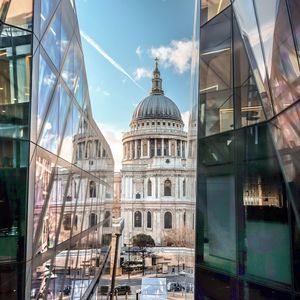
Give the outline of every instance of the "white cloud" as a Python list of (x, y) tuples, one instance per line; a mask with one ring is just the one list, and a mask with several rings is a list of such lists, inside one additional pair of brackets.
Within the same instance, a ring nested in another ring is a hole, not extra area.
[(117, 128), (113, 125), (105, 123), (99, 123), (96, 125), (98, 125), (101, 131), (108, 143), (111, 149), (113, 156), (115, 164), (114, 169), (116, 170), (114, 171), (119, 171), (121, 168), (122, 158), (123, 154), (122, 137), (122, 132), (126, 131), (125, 130), (119, 129)]
[(102, 89), (100, 86), (97, 86), (95, 89), (96, 92), (99, 93), (100, 93), (107, 97), (111, 95), (110, 92), (107, 91)]
[(161, 63), (166, 67), (171, 67), (175, 68), (175, 71), (181, 74), (190, 69), (191, 65), (191, 61), (193, 49), (193, 44), (191, 40), (172, 40), (169, 45), (165, 46), (161, 46), (157, 48), (150, 48), (150, 54), (154, 57), (158, 57)]
[(92, 38), (82, 31), (80, 31), (80, 34), (88, 44), (89, 44), (102, 56), (113, 66), (127, 77), (137, 86), (143, 90), (143, 88), (129, 75), (123, 67), (119, 64), (107, 53), (95, 42)]
[(142, 52), (143, 52), (140, 46), (138, 46), (136, 50), (136, 54), (137, 54), (139, 58), (141, 58)]
[(184, 112), (182, 112), (181, 115), (182, 119), (184, 123), (184, 126), (186, 132), (188, 129), (189, 122), (190, 112), (188, 111)]
[(151, 78), (152, 76), (152, 72), (146, 69), (142, 68), (138, 68), (134, 71), (133, 76), (134, 74), (134, 79), (136, 80), (140, 80), (142, 78)]
[(110, 93), (107, 91), (103, 91), (103, 95), (108, 96), (110, 96)]

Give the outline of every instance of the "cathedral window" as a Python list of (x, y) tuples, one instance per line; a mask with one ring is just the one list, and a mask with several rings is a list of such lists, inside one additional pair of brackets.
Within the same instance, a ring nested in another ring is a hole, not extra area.
[(136, 195), (136, 199), (140, 199), (141, 197), (140, 193), (137, 193)]
[(168, 179), (167, 179), (164, 184), (164, 196), (171, 196), (171, 181)]
[(186, 212), (184, 212), (183, 217), (183, 223), (185, 227), (186, 225)]
[(186, 195), (186, 181), (184, 178), (183, 183), (183, 188), (182, 186), (183, 192), (183, 197), (187, 196)]
[(111, 223), (111, 215), (109, 211), (106, 211), (104, 217), (103, 223), (103, 227), (110, 227)]
[(170, 212), (166, 212), (164, 215), (164, 228), (167, 229), (171, 229), (172, 227), (172, 214)]
[(66, 214), (64, 215), (63, 224), (64, 230), (71, 230), (71, 214)]
[(152, 216), (150, 211), (148, 211), (147, 214), (147, 228), (152, 228)]
[(142, 227), (142, 215), (140, 211), (136, 211), (134, 214), (134, 227)]
[(96, 196), (96, 185), (94, 181), (90, 181), (89, 186), (89, 194), (90, 198), (95, 198)]
[(150, 179), (149, 178), (147, 185), (147, 194), (148, 196), (152, 196), (152, 183)]
[(75, 229), (76, 230), (77, 230), (78, 222), (78, 217), (76, 214), (74, 218), (73, 226)]
[(91, 213), (89, 216), (89, 227), (92, 227), (96, 225), (97, 223), (97, 215), (95, 213)]

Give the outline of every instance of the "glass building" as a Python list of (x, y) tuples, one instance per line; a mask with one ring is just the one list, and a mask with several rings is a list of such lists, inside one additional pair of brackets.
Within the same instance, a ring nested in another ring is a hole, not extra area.
[(101, 227), (110, 227), (113, 192), (113, 170), (114, 164), (110, 148), (97, 126), (92, 116), (76, 11), (72, 0), (0, 0), (0, 299), (57, 298), (60, 291), (70, 292), (71, 299), (85, 299), (93, 294), (108, 257), (109, 247), (101, 247), (110, 242), (109, 230)]
[(202, 0), (200, 22), (200, 77), (198, 119), (197, 219), (196, 252), (196, 299), (245, 299), (249, 300), (278, 299), (300, 299), (300, 167), (299, 163), (300, 137), (300, 1), (296, 0)]

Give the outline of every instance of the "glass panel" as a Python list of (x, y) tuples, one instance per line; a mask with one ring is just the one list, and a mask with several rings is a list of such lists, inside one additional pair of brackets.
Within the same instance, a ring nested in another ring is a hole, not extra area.
[[(60, 4), (56, 11), (54, 16), (44, 36), (42, 41), (42, 45), (58, 70), (60, 69), (61, 63), (66, 49), (68, 45), (71, 38), (72, 30), (72, 22), (67, 19), (66, 13), (64, 10), (64, 17), (62, 17), (62, 4)], [(64, 3), (65, 1), (60, 2)]]
[(4, 0), (0, 1), (0, 19), (5, 23), (30, 30), (32, 30), (32, 17), (33, 1), (31, 0), (24, 0), (20, 1), (16, 0)]
[(292, 232), (293, 241), (294, 263), (294, 271), (295, 285), (297, 290), (300, 291), (300, 268), (299, 263), (300, 259), (299, 255), (300, 243), (299, 237), (300, 219), (300, 210), (298, 201), (300, 189), (299, 171), (300, 173), (299, 163), (300, 129), (299, 118), (300, 120), (300, 106), (299, 104), (289, 109), (282, 114), (278, 116), (272, 128), (274, 143), (279, 154), (282, 168), (284, 173), (289, 196), (290, 205), (292, 210), (293, 227)]
[(235, 17), (234, 19), (233, 26), (234, 38), (234, 84), (235, 88), (234, 92), (235, 96), (235, 128), (251, 125), (265, 120), (265, 117), (261, 103), (260, 96), (258, 92), (248, 59), (240, 33), (237, 24)]
[(59, 85), (56, 90), (54, 97), (52, 99), (50, 108), (47, 116), (45, 120), (44, 124), (40, 137), (39, 145), (50, 151), (55, 154), (57, 154), (58, 146), (59, 142), (58, 137), (59, 139), (59, 107), (60, 89), (60, 85)]
[(43, 119), (44, 121), (44, 116), (48, 103), (49, 98), (51, 95), (56, 81), (56, 77), (54, 73), (50, 68), (45, 60), (42, 55), (40, 55), (39, 68), (39, 83), (38, 104), (38, 134), (42, 124)]
[(275, 110), (277, 113), (284, 109), (295, 101), (299, 99), (300, 91), (299, 79), (300, 75), (299, 67), (292, 34), (287, 12), (285, 1), (280, 0), (260, 1), (255, 0), (256, 9), (265, 56), (269, 77), (270, 87), (272, 92), (274, 105)]
[(207, 136), (224, 131), (232, 130), (234, 125), (233, 120), (232, 86), (231, 79), (231, 9), (226, 9), (223, 13), (219, 15), (205, 26), (201, 28), (200, 55), (200, 91), (201, 113), (200, 117), (201, 123), (201, 135)]
[(201, 12), (200, 19), (201, 25), (202, 25), (212, 18), (218, 14), (223, 10), (230, 4), (230, 0), (202, 0), (201, 3)]
[(259, 278), (278, 282), (286, 284), (291, 284), (290, 242), (288, 221), (286, 193), (280, 168), (275, 153), (271, 149), (272, 142), (267, 125), (263, 125), (253, 127), (238, 133), (237, 138), (240, 142), (242, 158), (240, 162), (240, 172), (243, 184), (243, 200), (245, 220), (245, 273), (251, 277)]
[(236, 234), (235, 203), (236, 199), (235, 194), (235, 183), (233, 163), (234, 150), (233, 147), (234, 144), (233, 139), (229, 133), (208, 138), (203, 142), (201, 141), (199, 145), (201, 161), (200, 162), (200, 167), (203, 172), (201, 175), (202, 180), (199, 183), (200, 196), (199, 203), (199, 207), (201, 212), (203, 225), (201, 232), (203, 257), (203, 264), (231, 273), (235, 273), (236, 265)]
[(273, 111), (270, 93), (268, 83), (266, 71), (263, 54), (261, 46), (259, 34), (256, 19), (256, 17), (252, 1), (244, 0), (234, 0), (233, 7), (234, 11), (240, 30), (252, 69), (252, 73), (255, 79), (258, 91), (259, 91), (262, 102), (267, 118), (271, 118), (273, 115)]
[(65, 62), (63, 67), (62, 76), (65, 81), (70, 89), (72, 92), (75, 85), (75, 84), (79, 67), (80, 67), (81, 61), (79, 46), (78, 47), (77, 39), (74, 37), (73, 41), (72, 41), (67, 54)]
[(294, 36), (298, 47), (297, 51), (298, 55), (298, 59), (300, 60), (300, 21), (299, 16), (300, 6), (300, 2), (297, 0), (287, 0), (290, 10), (291, 20), (294, 32)]
[(259, 285), (258, 285), (251, 283), (245, 283), (244, 290), (244, 294), (247, 295), (247, 300), (269, 300), (273, 299), (280, 300), (290, 300), (292, 299), (291, 295), (287, 292), (284, 292), (273, 289)]
[(48, 18), (50, 17), (53, 10), (56, 5), (58, 0), (51, 0), (53, 1), (45, 0), (41, 0), (41, 5), (40, 24), (40, 29), (42, 33), (44, 30), (44, 28), (47, 23)]
[(0, 127), (0, 135), (19, 138), (26, 138), (28, 135), (29, 109), (30, 94), (31, 54), (31, 44), (32, 36), (27, 32), (13, 28), (3, 26), (1, 31), (0, 48), (0, 118), (1, 122)]

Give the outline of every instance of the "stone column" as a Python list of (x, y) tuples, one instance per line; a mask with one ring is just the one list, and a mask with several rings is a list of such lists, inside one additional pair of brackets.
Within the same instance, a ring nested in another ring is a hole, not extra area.
[(170, 157), (172, 153), (171, 152), (171, 139), (169, 139), (168, 148), (169, 148), (168, 152), (169, 150), (169, 155)]
[(129, 144), (129, 158), (130, 160), (133, 159), (132, 152), (132, 141), (130, 141)]
[(135, 151), (135, 155), (134, 158), (137, 159), (137, 140), (134, 141), (134, 145), (135, 149), (134, 147)]
[(143, 141), (141, 138), (141, 151), (140, 149), (141, 153), (141, 157), (145, 156), (144, 155), (143, 150)]
[(161, 156), (164, 156), (164, 140), (162, 137), (161, 142), (161, 153), (162, 151)]
[(182, 155), (183, 153), (182, 148), (183, 150), (182, 143), (182, 139), (180, 142), (180, 157), (184, 157)]
[(148, 150), (148, 157), (150, 157), (150, 139), (148, 139), (147, 142), (148, 148), (147, 146)]
[(155, 137), (155, 151), (154, 156), (157, 156), (157, 140)]

